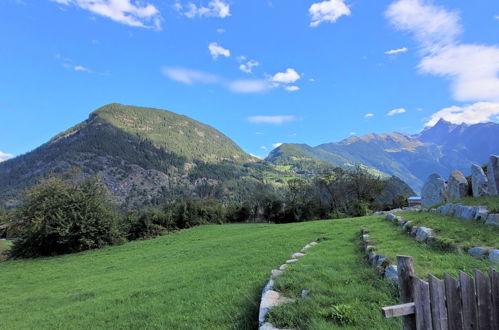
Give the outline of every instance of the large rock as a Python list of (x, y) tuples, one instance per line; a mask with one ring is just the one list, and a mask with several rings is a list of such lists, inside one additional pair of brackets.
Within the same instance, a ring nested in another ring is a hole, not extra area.
[(455, 211), (454, 216), (468, 220), (473, 220), (476, 214), (477, 210), (477, 208), (472, 206), (468, 206), (457, 204), (455, 208)]
[(422, 207), (428, 207), (440, 203), (444, 203), (448, 201), (448, 196), (446, 190), (445, 180), (441, 176), (437, 174), (431, 174), (428, 178), (425, 184), (422, 189)]
[(472, 180), (472, 187), (473, 197), (485, 196), (488, 195), (488, 180), (483, 170), (479, 165), (474, 164), (471, 166)]
[(460, 171), (454, 170), (449, 177), (447, 189), (448, 196), (451, 201), (460, 199), (467, 196), (468, 192), (468, 183), (464, 175)]
[(486, 255), (487, 254), (487, 250), (483, 248), (479, 247), (473, 247), (475, 248), (471, 248), (468, 250), (468, 254), (474, 257), (479, 259), (483, 259)]
[(428, 238), (429, 238), (433, 236), (433, 231), (431, 228), (423, 227), (419, 227), (416, 232), (416, 237), (415, 239), (420, 242), (424, 242), (428, 240)]
[(393, 265), (389, 265), (391, 266), (386, 267), (385, 272), (385, 278), (391, 281), (398, 283), (398, 275), (397, 266)]
[(489, 251), (489, 261), (493, 262), (494, 263), (499, 264), (499, 250), (495, 249)]
[(487, 219), (485, 223), (485, 224), (499, 226), (499, 214), (488, 214)]
[(495, 155), (491, 155), (489, 159), (488, 170), (487, 168), (488, 186), (488, 190), (490, 195), (499, 195), (499, 156)]
[(487, 218), (489, 213), (487, 207), (485, 206), (477, 206), (476, 208), (476, 212), (474, 220), (478, 222), (485, 222)]

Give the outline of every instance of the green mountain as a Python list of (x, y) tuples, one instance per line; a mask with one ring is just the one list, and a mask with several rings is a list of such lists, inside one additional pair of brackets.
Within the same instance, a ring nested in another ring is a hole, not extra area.
[(369, 168), (375, 169), (387, 175), (401, 178), (418, 192), (427, 178), (431, 173), (439, 173), (446, 178), (452, 170), (457, 169), (468, 175), (472, 163), (482, 164), (486, 162), (490, 154), (497, 154), (499, 150), (498, 145), (494, 142), (499, 140), (499, 124), (489, 123), (470, 125), (454, 125), (441, 119), (435, 126), (427, 128), (417, 135), (410, 135), (398, 133), (376, 134), (370, 134), (358, 137), (351, 137), (340, 142), (328, 143), (313, 147), (302, 144), (284, 144), (270, 153), (266, 160), (275, 164), (281, 164), (286, 163), (296, 168), (316, 162), (322, 162), (334, 166), (347, 168), (355, 164), (361, 164)]
[[(99, 177), (106, 185), (118, 204), (125, 207), (140, 207), (146, 205), (156, 205), (179, 198), (214, 198), (225, 201), (245, 202), (252, 195), (264, 189), (281, 194), (287, 180), (296, 177), (312, 178), (325, 170), (330, 170), (337, 164), (353, 167), (357, 162), (346, 157), (308, 146), (286, 144), (275, 150), (265, 162), (247, 154), (229, 138), (214, 128), (184, 116), (163, 110), (115, 104), (109, 104), (92, 112), (87, 120), (59, 134), (35, 150), (10, 160), (0, 163), (0, 205), (13, 206), (18, 202), (21, 191), (37, 182), (40, 178), (54, 175), (73, 180), (79, 180), (91, 176)], [(389, 180), (388, 196), (409, 195), (411, 191), (403, 182)], [(389, 177), (376, 169), (362, 165), (372, 173)], [(385, 198), (384, 202), (391, 202)]]
[(269, 166), (256, 163), (257, 159), (245, 153), (231, 140), (214, 128), (191, 119), (168, 111), (115, 104), (110, 104), (92, 112), (87, 120), (54, 137), (48, 142), (31, 152), (7, 161), (0, 163), (0, 200), (9, 205), (15, 204), (20, 191), (36, 182), (41, 176), (54, 175), (69, 177), (76, 179), (91, 176), (97, 176), (106, 184), (118, 203), (124, 205), (141, 205), (179, 197), (183, 195), (241, 200), (253, 186), (262, 182), (264, 174), (275, 175), (276, 171)]

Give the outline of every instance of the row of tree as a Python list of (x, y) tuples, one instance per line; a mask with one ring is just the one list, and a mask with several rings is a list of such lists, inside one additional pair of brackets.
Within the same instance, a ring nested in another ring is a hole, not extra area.
[(255, 187), (244, 202), (224, 204), (216, 199), (193, 199), (185, 198), (140, 210), (121, 210), (111, 202), (110, 196), (102, 183), (95, 179), (89, 179), (78, 182), (66, 181), (54, 177), (47, 179), (25, 192), (22, 204), (14, 210), (0, 212), (0, 224), (7, 223), (7, 232), (17, 237), (9, 253), (12, 258), (45, 256), (76, 252), (121, 243), (128, 240), (134, 240), (154, 237), (177, 230), (204, 224), (218, 224), (234, 222), (267, 222), (282, 223), (366, 215), (374, 209), (383, 207), (375, 201), (385, 187), (385, 181), (370, 174), (359, 166), (353, 170), (349, 171), (338, 168), (322, 173), (312, 179), (293, 178), (287, 181), (285, 189), (274, 189), (272, 185), (261, 184)]

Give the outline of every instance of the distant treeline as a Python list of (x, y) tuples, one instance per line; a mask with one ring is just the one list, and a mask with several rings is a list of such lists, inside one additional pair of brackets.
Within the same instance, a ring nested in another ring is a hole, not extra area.
[(44, 180), (24, 193), (22, 203), (17, 208), (8, 211), (0, 210), (0, 224), (4, 224), (1, 235), (17, 237), (10, 251), (11, 258), (46, 256), (77, 252), (122, 243), (126, 241), (156, 237), (174, 231), (204, 224), (218, 224), (238, 222), (263, 222), (284, 223), (368, 215), (372, 210), (402, 206), (405, 202), (405, 197), (399, 196), (388, 205), (377, 202), (377, 198), (385, 189), (388, 181), (370, 174), (359, 166), (349, 171), (338, 168), (324, 172), (311, 179), (294, 178), (287, 181), (285, 189), (277, 191), (272, 185), (259, 184), (249, 193), (244, 203), (224, 203), (214, 198), (198, 199), (185, 197), (159, 205), (142, 209), (121, 210), (114, 205), (104, 185), (96, 179), (92, 178), (77, 182), (69, 181), (54, 177)]

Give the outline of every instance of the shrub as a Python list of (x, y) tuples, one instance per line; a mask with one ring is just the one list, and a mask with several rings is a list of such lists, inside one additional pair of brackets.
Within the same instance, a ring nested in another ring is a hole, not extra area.
[(67, 182), (57, 178), (50, 178), (44, 180), (39, 184), (28, 190), (24, 195), (21, 206), (16, 210), (14, 225), (18, 234), (18, 238), (14, 242), (10, 253), (12, 257), (31, 257), (55, 255), (76, 252), (106, 246), (120, 241), (120, 236), (117, 225), (115, 210), (108, 199), (107, 192), (102, 184), (94, 179), (89, 179), (79, 183)]
[(356, 217), (361, 216), (365, 216), (371, 213), (369, 209), (369, 203), (366, 202), (361, 200), (356, 200), (352, 202), (350, 207), (349, 210), (350, 215)]
[(127, 237), (129, 240), (133, 240), (145, 238), (153, 238), (164, 234), (175, 229), (175, 224), (171, 213), (166, 213), (158, 209), (150, 208), (139, 215), (129, 214), (128, 219), (129, 227), (127, 231)]
[(441, 251), (450, 252), (457, 252), (458, 250), (457, 246), (454, 240), (449, 238), (441, 237), (433, 237), (427, 241), (430, 248)]

